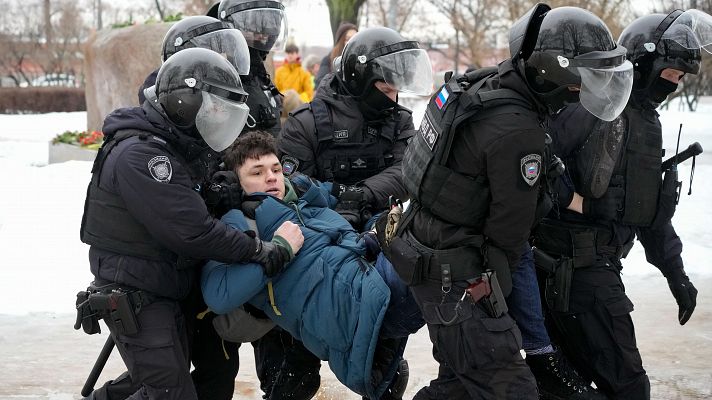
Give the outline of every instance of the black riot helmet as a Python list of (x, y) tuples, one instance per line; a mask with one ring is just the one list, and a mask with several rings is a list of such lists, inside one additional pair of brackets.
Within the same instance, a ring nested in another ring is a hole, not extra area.
[(567, 104), (580, 101), (587, 110), (599, 118), (609, 121), (618, 116), (625, 107), (631, 90), (633, 74), (632, 65), (625, 59), (626, 49), (617, 45), (604, 22), (589, 11), (575, 7), (563, 7), (551, 9), (546, 4), (538, 4), (515, 23), (510, 31), (510, 50), (513, 62), (531, 90), (552, 112), (556, 112)]
[(695, 74), (699, 73), (701, 58), (701, 49), (709, 50), (712, 39), (712, 17), (703, 12), (694, 9), (686, 11), (676, 10), (668, 14), (653, 14), (641, 17), (632, 22), (621, 34), (618, 43), (628, 49), (628, 59), (634, 64), (635, 74), (633, 87), (636, 93), (646, 97), (656, 105), (663, 101), (677, 86), (673, 83), (665, 84), (660, 76), (664, 69), (671, 68), (687, 73)]
[(200, 48), (192, 48), (178, 52), (163, 63), (158, 73), (155, 86), (147, 90), (147, 98), (179, 129), (188, 131), (194, 128), (207, 145), (217, 152), (222, 151), (232, 144), (241, 132), (250, 110), (245, 103), (248, 95), (243, 89), (238, 72), (232, 64), (219, 54), (211, 50)]
[(172, 26), (164, 36), (162, 48), (162, 60), (166, 61), (172, 55), (184, 49), (198, 47), (212, 50), (225, 56), (235, 67), (241, 75), (248, 75), (250, 65), (250, 58), (248, 46), (241, 32), (233, 28), (230, 23), (207, 16), (192, 16), (183, 19)]
[(421, 95), (429, 95), (432, 91), (432, 69), (427, 52), (419, 47), (418, 42), (406, 40), (397, 32), (389, 28), (381, 27), (375, 27), (362, 30), (355, 34), (349, 41), (345, 47), (340, 58), (340, 65), (335, 70), (350, 94), (357, 96), (361, 96), (371, 88), (376, 81), (383, 81), (396, 90)]
[(248, 46), (257, 50), (267, 52), (274, 48), (281, 49), (284, 45), (287, 32), (287, 22), (283, 3), (279, 0), (222, 0), (218, 7), (218, 16), (221, 20), (229, 22), (237, 29), (241, 31), (246, 39)]

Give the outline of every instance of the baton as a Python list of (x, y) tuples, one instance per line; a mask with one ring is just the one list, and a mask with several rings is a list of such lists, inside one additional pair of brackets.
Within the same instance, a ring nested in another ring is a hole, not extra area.
[(703, 152), (703, 148), (699, 142), (692, 143), (694, 144), (689, 145), (687, 149), (671, 157), (663, 162), (661, 166), (661, 170), (665, 171), (669, 169), (674, 165), (678, 164), (692, 157), (700, 154)]
[(89, 374), (81, 391), (81, 395), (85, 397), (89, 396), (92, 392), (97, 381), (114, 347), (115, 343), (111, 334), (107, 339), (92, 369)]

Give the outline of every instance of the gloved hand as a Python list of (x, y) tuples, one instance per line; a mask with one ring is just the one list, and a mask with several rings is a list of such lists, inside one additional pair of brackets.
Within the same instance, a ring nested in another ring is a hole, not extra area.
[(202, 195), (209, 211), (215, 216), (219, 218), (228, 211), (232, 209), (240, 209), (243, 197), (243, 191), (236, 175), (230, 171), (219, 171), (213, 175), (210, 182), (203, 187), (202, 191)]
[(698, 291), (690, 281), (688, 277), (681, 268), (671, 273), (666, 276), (669, 287), (679, 307), (678, 320), (680, 325), (684, 325), (690, 318), (696, 306), (696, 299)]
[(362, 187), (354, 186), (348, 186), (335, 183), (333, 185), (332, 194), (337, 197), (338, 201), (334, 209), (352, 225), (356, 230), (360, 230), (364, 222), (365, 210), (368, 203), (367, 195)]
[(556, 200), (555, 200), (561, 209), (567, 208), (571, 203), (573, 199), (574, 195), (574, 191), (567, 181), (565, 175), (561, 175), (556, 177), (551, 180), (551, 193), (556, 196)]
[(283, 242), (274, 240), (270, 242), (262, 241), (261, 239), (255, 238), (256, 244), (256, 251), (251, 261), (261, 264), (267, 277), (272, 277), (282, 271), (286, 265), (292, 259), (293, 255), (290, 248)]
[(378, 255), (381, 251), (381, 249), (375, 232), (369, 231), (362, 234), (361, 237), (363, 239), (366, 251), (365, 256), (366, 260), (370, 262), (375, 261)]
[(597, 219), (605, 221), (611, 221), (616, 219), (624, 207), (625, 195), (625, 191), (623, 188), (615, 187), (609, 187), (604, 195), (599, 199), (586, 197), (583, 200), (583, 214), (592, 219)]

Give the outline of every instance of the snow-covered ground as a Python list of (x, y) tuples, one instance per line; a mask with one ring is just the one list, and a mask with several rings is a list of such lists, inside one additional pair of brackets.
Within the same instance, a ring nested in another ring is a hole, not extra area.
[[(0, 361), (0, 399), (75, 399), (105, 337), (101, 335), (89, 336), (72, 330), (74, 295), (91, 281), (87, 260), (87, 247), (79, 241), (79, 230), (86, 188), (90, 175), (91, 163), (78, 161), (47, 165), (49, 140), (63, 130), (84, 130), (86, 115), (80, 112), (37, 115), (0, 115)], [(664, 111), (661, 118), (665, 131), (664, 143), (669, 155), (673, 155), (679, 123), (683, 123), (681, 149), (696, 140), (711, 151), (698, 158), (692, 196), (683, 195), (674, 222), (685, 246), (683, 255), (688, 273), (700, 291), (697, 310), (689, 323), (682, 328), (676, 322), (676, 307), (664, 281), (655, 268), (646, 264), (641, 246), (636, 246), (625, 262), (624, 279), (636, 309), (634, 313), (641, 352), (653, 384), (653, 397), (660, 399), (712, 398), (712, 368), (708, 367), (712, 352), (712, 269), (709, 264), (712, 259), (712, 208), (708, 206), (712, 200), (712, 133), (707, 130), (712, 124), (712, 106), (703, 103), (699, 112)], [(437, 374), (436, 365), (432, 360), (427, 330), (423, 329), (411, 339), (405, 357), (410, 360), (412, 374), (406, 398), (411, 396)], [(243, 346), (236, 398), (260, 399), (253, 366), (251, 346)], [(343, 389), (324, 366), (323, 385), (318, 398), (325, 399), (359, 398)], [(122, 370), (121, 359), (114, 354), (100, 382), (118, 374)], [(679, 167), (685, 193), (687, 193), (690, 162)]]

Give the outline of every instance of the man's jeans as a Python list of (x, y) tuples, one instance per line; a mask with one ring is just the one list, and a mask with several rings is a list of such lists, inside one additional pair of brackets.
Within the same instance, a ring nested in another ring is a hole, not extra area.
[(544, 322), (541, 300), (537, 280), (532, 249), (527, 245), (527, 249), (522, 256), (518, 267), (512, 276), (512, 290), (507, 300), (510, 315), (514, 318), (521, 332), (523, 347), (526, 352), (543, 348), (551, 344)]

